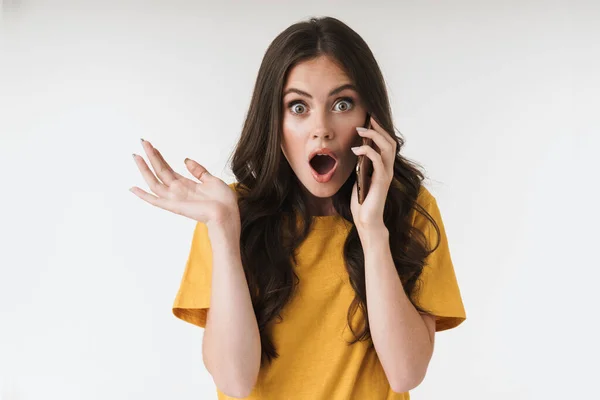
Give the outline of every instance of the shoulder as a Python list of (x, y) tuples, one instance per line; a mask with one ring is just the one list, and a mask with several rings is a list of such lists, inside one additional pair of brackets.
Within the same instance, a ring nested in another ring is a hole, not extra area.
[(236, 194), (236, 196), (238, 199), (239, 200), (241, 192), (241, 184), (240, 184), (237, 182), (231, 182), (233, 183), (228, 183), (228, 185), (232, 191)]
[(238, 182), (233, 182), (228, 184), (228, 185), (238, 196), (239, 198), (240, 194), (244, 193), (248, 191), (248, 189), (240, 183)]
[(421, 185), (417, 198), (411, 212), (411, 221), (414, 226), (425, 232), (432, 228), (431, 222), (439, 223), (441, 217), (436, 199), (435, 197), (425, 186)]
[(425, 208), (430, 205), (434, 200), (435, 202), (435, 198), (429, 190), (423, 185), (421, 185), (419, 191), (416, 201), (419, 205)]

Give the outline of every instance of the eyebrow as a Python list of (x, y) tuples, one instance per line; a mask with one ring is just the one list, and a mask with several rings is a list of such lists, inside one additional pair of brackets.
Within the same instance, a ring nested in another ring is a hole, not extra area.
[[(346, 89), (351, 89), (355, 91), (357, 91), (355, 85), (349, 83), (341, 86), (331, 91), (328, 96), (332, 96)], [(289, 88), (289, 89), (285, 91), (283, 97), (290, 93), (296, 93), (298, 94), (312, 99), (314, 97), (308, 93), (298, 89), (294, 88)]]

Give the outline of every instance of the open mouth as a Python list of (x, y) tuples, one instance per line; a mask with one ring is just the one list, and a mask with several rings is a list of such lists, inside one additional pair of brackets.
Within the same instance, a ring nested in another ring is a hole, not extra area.
[(336, 164), (336, 160), (330, 156), (325, 154), (317, 154), (310, 160), (310, 164), (313, 169), (320, 175), (325, 175), (333, 169)]
[(311, 167), (311, 171), (314, 178), (317, 182), (321, 183), (325, 183), (331, 180), (334, 174), (337, 167), (337, 160), (331, 156), (327, 154), (316, 154), (310, 159), (309, 163)]

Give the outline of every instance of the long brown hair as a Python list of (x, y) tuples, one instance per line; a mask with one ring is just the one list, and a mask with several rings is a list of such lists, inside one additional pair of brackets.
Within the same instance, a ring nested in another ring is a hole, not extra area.
[[(328, 56), (342, 67), (356, 86), (363, 103), (375, 119), (386, 132), (394, 132), (389, 102), (384, 80), (378, 65), (368, 46), (358, 34), (342, 22), (332, 17), (323, 17), (297, 23), (286, 29), (275, 38), (266, 51), (259, 70), (249, 109), (238, 144), (232, 156), (231, 167), (236, 178), (242, 226), (240, 243), (242, 260), (261, 336), (262, 360), (271, 362), (278, 354), (269, 334), (270, 324), (290, 299), (299, 280), (292, 267), (296, 261), (294, 252), (310, 232), (312, 219), (300, 183), (280, 150), (283, 117), (282, 92), (289, 70), (298, 63), (322, 56)], [(416, 201), (424, 176), (417, 165), (398, 154), (404, 143), (403, 139), (394, 135), (398, 150), (394, 165), (394, 178), (385, 203), (384, 222), (388, 230), (392, 257), (405, 291), (409, 298), (413, 295), (426, 258), (435, 249), (429, 249), (423, 233), (411, 225), (410, 212), (414, 209), (426, 216), (433, 224), (439, 236), (439, 228), (431, 217)], [(348, 324), (355, 338), (350, 344), (370, 339), (370, 332), (366, 302), (364, 254), (356, 228), (352, 225), (345, 242), (343, 254), (351, 285), (356, 294), (348, 310)], [(345, 220), (353, 222), (350, 206), (351, 192), (357, 176), (353, 173), (333, 197), (333, 204), (336, 210)], [(364, 328), (357, 333), (350, 322), (359, 308), (364, 316)], [(299, 228), (297, 217), (304, 223)]]

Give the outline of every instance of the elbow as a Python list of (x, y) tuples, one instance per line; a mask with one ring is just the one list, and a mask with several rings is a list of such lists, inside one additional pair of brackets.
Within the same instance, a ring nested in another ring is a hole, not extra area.
[(220, 391), (227, 396), (234, 398), (245, 398), (249, 396), (252, 392), (256, 383), (256, 379), (251, 381), (249, 380), (245, 381), (239, 380), (232, 380), (232, 382), (224, 383), (220, 383), (214, 382)]
[(249, 386), (240, 386), (236, 387), (229, 387), (221, 389), (221, 392), (227, 396), (233, 398), (237, 398), (241, 399), (246, 398), (251, 394), (253, 387)]
[(389, 383), (392, 391), (398, 393), (404, 393), (414, 389), (422, 383), (426, 375), (431, 358), (432, 352), (430, 352), (426, 358), (419, 359), (415, 362), (410, 362), (407, 360), (399, 365), (396, 365), (397, 368), (394, 373), (388, 374)]
[(233, 356), (233, 360), (229, 357), (220, 356), (221, 353), (213, 353), (213, 348), (204, 342), (205, 346), (203, 350), (204, 365), (211, 376), (215, 385), (219, 391), (228, 396), (234, 398), (245, 398), (250, 396), (257, 382), (260, 370), (261, 352), (261, 347), (255, 348), (255, 354), (250, 356), (251, 360), (247, 360), (245, 356), (237, 357)]
[(412, 390), (421, 384), (425, 377), (425, 373), (421, 374), (415, 374), (411, 376), (405, 376), (399, 379), (393, 380), (390, 384), (392, 391), (398, 393), (403, 393), (408, 392)]
[(229, 368), (224, 368), (224, 371), (228, 371), (230, 372), (224, 375), (221, 374), (213, 375), (213, 379), (218, 389), (224, 394), (233, 398), (245, 398), (250, 396), (257, 382), (259, 368), (252, 368), (252, 370), (243, 369), (239, 370), (239, 365), (236, 365)]

